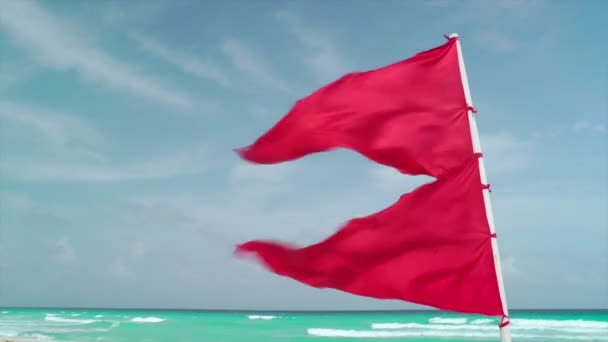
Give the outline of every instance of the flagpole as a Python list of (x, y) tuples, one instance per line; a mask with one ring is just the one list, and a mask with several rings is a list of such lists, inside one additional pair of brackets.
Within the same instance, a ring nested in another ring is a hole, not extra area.
[[(468, 114), (471, 136), (473, 145), (474, 153), (482, 153), (480, 139), (475, 117), (472, 112), (473, 104), (465, 65), (458, 33), (449, 34), (449, 38), (456, 38), (457, 51), (458, 55), (460, 71), (466, 102), (469, 107)], [(509, 327), (509, 317), (504, 286), (499, 249), (495, 235), (491, 240), (491, 245), (492, 249), (496, 275), (499, 289), (499, 293), (503, 309), (503, 316), (499, 317), (500, 337), (502, 342), (511, 342), (511, 335)], [(489, 188), (482, 190), (488, 223), (490, 228), (490, 233), (495, 234), (495, 226), (489, 191)], [(482, 184), (488, 184), (483, 155), (479, 160), (479, 164), (480, 176)]]

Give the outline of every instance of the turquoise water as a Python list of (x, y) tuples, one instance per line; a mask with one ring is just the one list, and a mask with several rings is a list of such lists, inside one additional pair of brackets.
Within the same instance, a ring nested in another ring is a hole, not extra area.
[[(385, 312), (333, 313), (241, 312), (108, 310), (14, 309), (0, 309), (0, 337), (18, 337), (44, 341), (165, 342), (246, 342), (299, 341), (319, 342), (336, 341), (480, 341), (499, 341), (496, 319), (479, 316), (450, 314), (435, 311), (415, 312)], [(513, 341), (608, 341), (608, 311), (514, 311), (512, 316)]]

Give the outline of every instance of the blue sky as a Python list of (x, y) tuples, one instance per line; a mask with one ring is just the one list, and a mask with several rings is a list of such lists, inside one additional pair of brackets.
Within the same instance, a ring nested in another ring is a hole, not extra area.
[(417, 306), (395, 301), (378, 301), (327, 290), (312, 289), (262, 270), (258, 265), (231, 257), (234, 244), (248, 239), (271, 237), (304, 244), (315, 242), (330, 234), (345, 220), (382, 209), (426, 179), (400, 175), (346, 150), (311, 156), (292, 163), (272, 166), (253, 166), (241, 162), (231, 150), (250, 143), (289, 109), (294, 101), (348, 71), (376, 68), (445, 42), (442, 34), (460, 33), (489, 176), (509, 304), (512, 308), (608, 308), (608, 101), (605, 15), (608, 3), (601, 1), (359, 1), (258, 1), (201, 2), (197, 1), (0, 1), (0, 305), (281, 309), (405, 309)]

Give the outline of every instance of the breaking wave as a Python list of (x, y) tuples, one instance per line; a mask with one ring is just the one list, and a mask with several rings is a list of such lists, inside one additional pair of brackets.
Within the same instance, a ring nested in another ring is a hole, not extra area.
[(450, 318), (434, 317), (429, 320), (430, 323), (443, 324), (464, 324), (468, 322), (467, 318)]
[(511, 324), (515, 326), (522, 327), (538, 327), (542, 328), (551, 327), (569, 327), (586, 328), (605, 329), (608, 334), (608, 322), (599, 321), (577, 320), (555, 320), (533, 319), (511, 319)]
[(134, 317), (136, 318), (132, 318), (130, 321), (134, 323), (160, 323), (165, 321), (165, 319), (156, 317)]
[(491, 319), (476, 319), (474, 320), (470, 323), (475, 325), (479, 324), (487, 324), (495, 322), (495, 320)]
[(0, 319), (0, 336), (10, 338), (22, 338), (28, 341), (49, 341), (53, 340), (52, 334), (70, 334), (107, 333), (120, 325), (119, 321), (105, 321), (93, 319), (84, 319), (72, 318), (74, 314), (66, 314), (62, 316), (59, 314), (47, 313), (42, 317), (38, 318), (21, 315), (13, 317), (7, 317), (5, 316)]
[(268, 315), (250, 315), (247, 317), (251, 320), (271, 320), (277, 318), (276, 316)]
[(44, 320), (46, 321), (55, 322), (66, 323), (84, 325), (90, 324), (94, 323), (99, 321), (98, 320), (88, 319), (75, 319), (58, 317), (57, 315), (51, 314), (47, 314)]

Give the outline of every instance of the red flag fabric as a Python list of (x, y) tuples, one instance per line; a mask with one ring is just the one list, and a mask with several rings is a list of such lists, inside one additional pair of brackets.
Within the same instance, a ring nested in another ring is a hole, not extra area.
[(331, 288), (362, 296), (384, 299), (398, 299), (452, 311), (491, 315), (503, 314), (494, 264), (491, 242), (492, 238), (485, 212), (477, 155), (457, 167), (443, 177), (402, 196), (395, 204), (384, 210), (366, 217), (353, 219), (333, 235), (320, 243), (300, 248), (277, 242), (265, 241), (250, 241), (237, 247), (235, 253), (256, 256), (271, 271), (317, 288)]
[(346, 75), (298, 101), (286, 115), (251, 145), (236, 150), (243, 159), (260, 164), (274, 164), (300, 158), (309, 154), (328, 151), (337, 147), (353, 150), (376, 162), (393, 167), (403, 173), (415, 175), (423, 174), (437, 177), (462, 163), (472, 153), (466, 104), (459, 67), (456, 40), (451, 38), (444, 44), (388, 66), (365, 72), (355, 72)]

